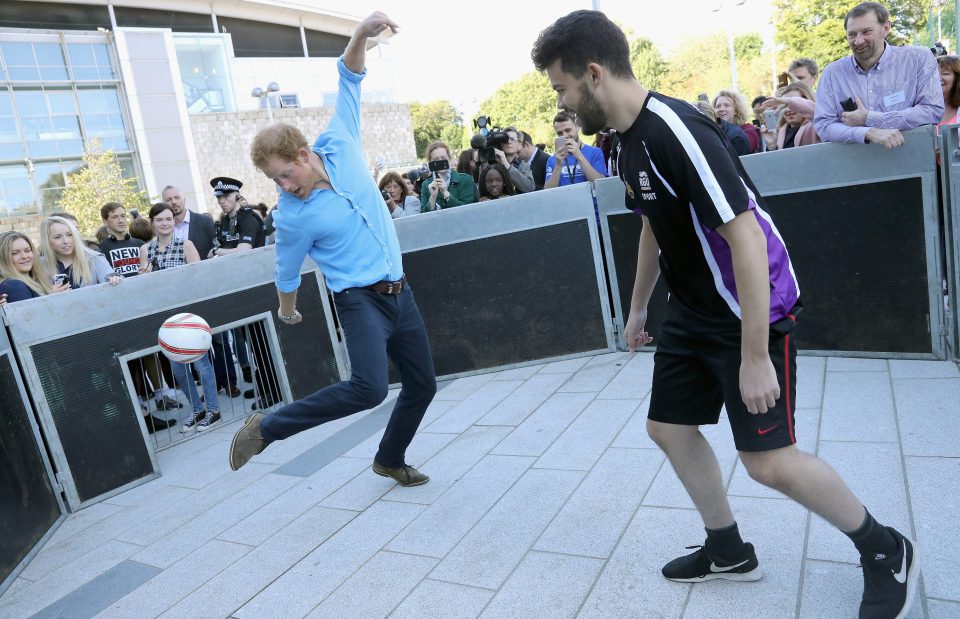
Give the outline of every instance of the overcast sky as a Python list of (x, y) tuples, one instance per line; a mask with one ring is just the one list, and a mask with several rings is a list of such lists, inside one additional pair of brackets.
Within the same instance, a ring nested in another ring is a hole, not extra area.
[[(384, 11), (403, 28), (384, 48), (384, 61), (370, 60), (369, 87), (386, 87), (392, 89), (401, 101), (447, 99), (469, 114), (475, 113), (480, 101), (493, 93), (496, 88), (532, 69), (530, 50), (539, 32), (559, 17), (573, 10), (592, 7), (591, 1), (557, 0), (530, 2), (511, 0), (420, 2), (406, 0), (352, 0), (348, 5), (350, 14), (364, 16), (377, 9)], [(599, 0), (599, 8), (614, 20), (632, 28), (636, 34), (651, 38), (663, 52), (668, 52), (688, 38), (724, 29), (725, 24), (734, 23), (734, 32), (756, 31), (769, 36), (770, 0), (748, 0), (741, 6), (733, 6), (738, 0), (724, 0), (725, 9), (719, 13), (711, 11), (720, 5), (720, 0)]]

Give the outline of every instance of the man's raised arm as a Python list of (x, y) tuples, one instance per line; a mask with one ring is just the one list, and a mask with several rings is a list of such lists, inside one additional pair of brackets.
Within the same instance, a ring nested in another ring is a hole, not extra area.
[(389, 28), (395, 34), (399, 26), (383, 13), (379, 11), (375, 11), (358, 25), (344, 52), (343, 61), (347, 68), (354, 73), (359, 74), (363, 72), (365, 64), (366, 43), (367, 39), (379, 35), (384, 29)]

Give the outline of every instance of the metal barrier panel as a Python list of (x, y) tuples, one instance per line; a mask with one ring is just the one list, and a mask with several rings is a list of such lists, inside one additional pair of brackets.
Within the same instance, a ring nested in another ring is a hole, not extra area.
[(395, 220), (405, 268), (426, 325), (438, 376), (455, 376), (614, 349), (614, 341), (590, 186), (584, 183), (543, 193), (528, 194)]
[[(945, 334), (938, 254), (937, 187), (933, 128), (927, 127), (907, 132), (905, 145), (894, 150), (850, 144), (824, 144), (743, 157), (742, 161), (761, 194), (790, 251), (805, 307), (796, 341), (808, 352), (914, 358), (945, 358)], [(630, 215), (623, 205), (622, 191), (607, 180), (596, 183), (605, 240), (610, 244), (611, 279), (632, 284), (633, 273), (628, 277), (619, 269), (635, 267), (636, 241), (639, 237), (641, 218)], [(618, 317), (628, 311), (630, 289), (613, 297), (620, 305)], [(650, 305), (655, 319), (659, 309)]]
[(28, 398), (20, 378), (20, 373), (5, 330), (0, 327), (0, 436), (0, 593), (6, 590), (29, 560), (52, 533), (62, 517), (63, 507), (54, 482), (55, 478), (48, 462), (40, 433), (32, 414)]
[(945, 298), (945, 312), (948, 331), (947, 345), (949, 357), (953, 359), (960, 359), (960, 309), (957, 304), (960, 300), (960, 202), (960, 125), (941, 126), (941, 169), (942, 173), (943, 209), (941, 221), (945, 242), (944, 254), (945, 270), (944, 280), (947, 291)]
[(167, 317), (180, 312), (196, 313), (216, 328), (255, 318), (268, 321), (276, 332), (282, 365), (277, 371), (285, 376), (285, 399), (299, 398), (340, 379), (339, 353), (326, 291), (314, 270), (304, 273), (298, 304), (305, 323), (293, 326), (272, 323), (278, 300), (273, 282), (274, 249), (266, 248), (128, 279), (117, 286), (96, 286), (11, 304), (7, 309), (11, 336), (20, 358), (58, 469), (69, 473), (62, 479), (69, 505), (74, 510), (157, 476), (156, 454), (146, 440), (147, 432), (131, 387), (124, 382), (125, 358), (156, 346), (158, 328)]

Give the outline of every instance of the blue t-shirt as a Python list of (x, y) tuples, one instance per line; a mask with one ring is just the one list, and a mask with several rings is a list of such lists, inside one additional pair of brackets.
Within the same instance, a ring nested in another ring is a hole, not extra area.
[[(567, 155), (560, 170), (562, 175), (559, 180), (559, 186), (587, 182), (586, 177), (579, 162), (571, 155)], [(605, 176), (607, 172), (603, 153), (600, 148), (587, 145), (583, 145), (579, 148), (587, 160), (594, 169)], [(549, 180), (557, 167), (556, 157), (551, 155), (546, 165), (545, 180)]]
[(0, 282), (0, 295), (7, 294), (6, 302), (10, 303), (40, 296), (24, 283), (15, 279), (7, 279)]

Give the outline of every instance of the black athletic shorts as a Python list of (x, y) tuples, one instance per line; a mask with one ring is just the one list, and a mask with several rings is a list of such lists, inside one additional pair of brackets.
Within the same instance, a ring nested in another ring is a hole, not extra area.
[(791, 332), (796, 319), (792, 316), (784, 319), (785, 323), (771, 326), (769, 352), (776, 372), (781, 394), (774, 407), (763, 414), (750, 414), (742, 399), (739, 386), (739, 372), (741, 360), (741, 339), (739, 331), (720, 334), (694, 333), (672, 318), (668, 309), (656, 349), (652, 390), (648, 418), (659, 422), (683, 425), (716, 424), (724, 404), (733, 433), (736, 447), (740, 451), (765, 451), (796, 444), (794, 421), (796, 394), (796, 349)]

